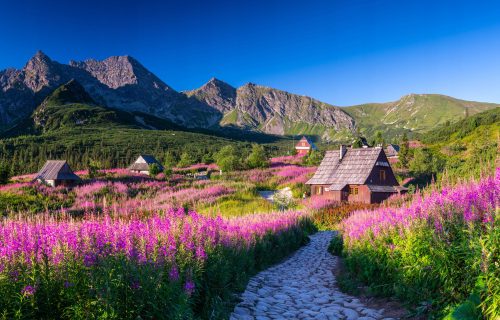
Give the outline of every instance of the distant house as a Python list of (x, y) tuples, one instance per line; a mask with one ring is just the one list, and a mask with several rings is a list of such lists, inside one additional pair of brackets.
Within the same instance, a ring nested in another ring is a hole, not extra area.
[(297, 154), (301, 155), (305, 155), (309, 153), (312, 150), (317, 150), (317, 148), (312, 141), (307, 138), (304, 135), (295, 146), (295, 148), (297, 152)]
[(386, 199), (393, 194), (404, 193), (407, 189), (400, 186), (395, 177), (388, 160), (382, 148), (378, 147), (372, 148), (362, 148), (354, 149), (341, 146), (339, 151), (327, 151), (323, 160), (312, 178), (306, 184), (311, 186), (311, 195), (324, 195), (338, 201), (342, 201), (364, 203), (379, 203)]
[(65, 160), (48, 160), (37, 174), (34, 180), (54, 187), (62, 185), (66, 186), (70, 186), (81, 181), (81, 180), (72, 170), (68, 164)]
[(408, 145), (410, 149), (419, 148), (424, 147), (424, 144), (418, 140), (410, 140), (409, 142), (408, 140)]
[(398, 158), (398, 156), (400, 149), (399, 145), (393, 144), (389, 144), (388, 146), (387, 144), (386, 151), (385, 149), (386, 154), (389, 159), (394, 158)]
[(128, 168), (129, 171), (136, 173), (147, 174), (149, 175), (149, 169), (150, 165), (155, 164), (156, 164), (160, 167), (160, 171), (163, 171), (163, 167), (159, 161), (153, 156), (149, 155), (140, 155), (133, 164), (131, 164)]

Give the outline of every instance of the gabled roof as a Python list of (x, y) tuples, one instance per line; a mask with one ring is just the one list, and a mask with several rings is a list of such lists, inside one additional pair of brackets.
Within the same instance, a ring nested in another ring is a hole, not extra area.
[(315, 174), (306, 184), (328, 184), (330, 190), (341, 190), (348, 184), (365, 184), (373, 168), (376, 164), (378, 158), (381, 152), (383, 152), (382, 148), (362, 148), (356, 149), (348, 148), (340, 162), (339, 159), (340, 151), (328, 151)]
[(65, 160), (48, 160), (44, 165), (37, 175), (35, 179), (45, 180), (72, 180), (77, 181), (81, 179), (75, 174), (73, 172)]
[(300, 143), (302, 142), (306, 142), (310, 145), (311, 149), (316, 150), (317, 150), (317, 148), (313, 142), (305, 136), (303, 136), (298, 142), (296, 145), (296, 147), (300, 147)]
[(149, 167), (150, 165), (155, 163), (159, 165), (161, 171), (162, 169), (163, 171), (163, 167), (161, 164), (154, 156), (150, 155), (140, 155), (133, 164), (131, 164), (128, 168), (129, 170), (144, 171), (149, 171)]
[(335, 171), (339, 163), (339, 151), (326, 151), (325, 155), (320, 165), (314, 175), (306, 184), (330, 184), (333, 182), (334, 176)]
[(386, 147), (388, 148), (391, 147), (397, 152), (401, 151), (400, 150), (400, 146), (395, 144), (390, 144)]

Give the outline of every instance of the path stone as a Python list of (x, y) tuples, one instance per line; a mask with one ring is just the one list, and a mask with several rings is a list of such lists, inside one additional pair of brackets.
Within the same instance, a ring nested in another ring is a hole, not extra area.
[(323, 231), (311, 236), (311, 240), (309, 244), (301, 248), (287, 260), (259, 273), (251, 279), (245, 291), (241, 296), (242, 301), (236, 306), (234, 311), (231, 315), (231, 320), (248, 319), (317, 319), (380, 320), (389, 320), (383, 316), (383, 310), (376, 310), (365, 307), (358, 299), (340, 292), (336, 286), (336, 280), (332, 271), (337, 263), (337, 258), (328, 253), (327, 248), (334, 232), (330, 231)]

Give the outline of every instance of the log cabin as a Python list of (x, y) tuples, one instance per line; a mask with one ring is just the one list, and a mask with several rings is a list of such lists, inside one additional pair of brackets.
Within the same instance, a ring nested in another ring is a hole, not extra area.
[(391, 195), (405, 193), (407, 189), (399, 185), (384, 151), (381, 147), (369, 148), (348, 148), (343, 145), (336, 151), (327, 151), (323, 160), (312, 178), (306, 184), (311, 186), (311, 195), (323, 195), (331, 198), (337, 201), (359, 203), (379, 203), (391, 196)]
[(295, 146), (296, 151), (298, 155), (304, 155), (308, 154), (311, 150), (317, 150), (317, 149), (313, 142), (304, 136), (303, 136)]
[(71, 186), (81, 181), (80, 177), (75, 174), (65, 160), (48, 160), (37, 174), (34, 180), (48, 185), (54, 187), (61, 186)]

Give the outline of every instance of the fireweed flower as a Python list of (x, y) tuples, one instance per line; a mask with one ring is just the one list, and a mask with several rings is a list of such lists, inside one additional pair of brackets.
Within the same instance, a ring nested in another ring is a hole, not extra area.
[(170, 281), (174, 282), (179, 280), (179, 271), (176, 265), (174, 264), (171, 268), (169, 273), (169, 277)]
[(36, 293), (36, 289), (35, 287), (30, 285), (26, 285), (21, 291), (21, 293), (25, 296), (31, 296), (35, 294)]
[(193, 281), (189, 280), (185, 282), (184, 289), (184, 290), (188, 296), (190, 296), (194, 293), (195, 289), (195, 285)]

